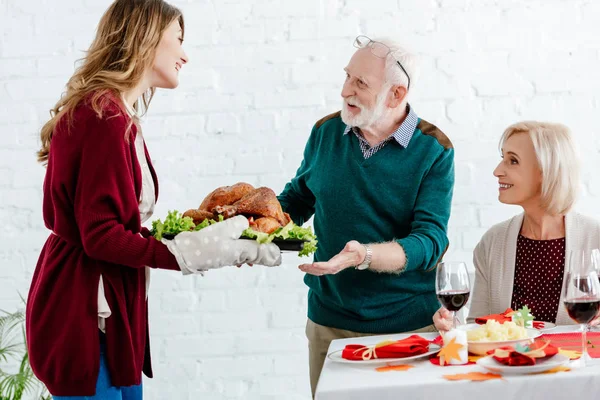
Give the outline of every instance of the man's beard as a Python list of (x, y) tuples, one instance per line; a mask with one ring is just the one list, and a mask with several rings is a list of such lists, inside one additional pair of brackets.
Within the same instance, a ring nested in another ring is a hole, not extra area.
[[(348, 126), (366, 129), (371, 128), (377, 125), (379, 121), (391, 111), (386, 105), (387, 95), (390, 88), (386, 85), (377, 96), (375, 104), (372, 108), (368, 108), (361, 104), (355, 96), (350, 97), (343, 100), (341, 115), (342, 121)], [(359, 113), (353, 116), (348, 109), (348, 104), (356, 106), (360, 109)]]

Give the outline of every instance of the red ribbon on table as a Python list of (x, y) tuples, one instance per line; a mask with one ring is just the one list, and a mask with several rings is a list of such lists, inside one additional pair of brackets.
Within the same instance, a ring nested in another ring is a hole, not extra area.
[[(581, 332), (571, 332), (567, 333), (547, 333), (542, 335), (540, 339), (549, 340), (557, 347), (564, 350), (576, 351), (581, 352), (582, 348)], [(587, 332), (586, 337), (588, 354), (593, 358), (600, 358), (600, 332)]]

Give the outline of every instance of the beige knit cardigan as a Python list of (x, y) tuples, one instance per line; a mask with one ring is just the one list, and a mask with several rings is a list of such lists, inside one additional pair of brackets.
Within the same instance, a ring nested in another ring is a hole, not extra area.
[[(504, 312), (511, 304), (513, 291), (516, 256), (517, 239), (522, 226), (524, 214), (521, 214), (494, 226), (486, 232), (474, 250), (475, 280), (473, 290), (468, 322), (473, 322), (476, 317)], [(575, 250), (600, 248), (600, 223), (595, 219), (573, 212), (565, 215), (565, 272), (569, 264), (570, 251)], [(561, 294), (556, 321), (558, 326), (576, 323), (570, 319), (563, 304), (563, 298)]]

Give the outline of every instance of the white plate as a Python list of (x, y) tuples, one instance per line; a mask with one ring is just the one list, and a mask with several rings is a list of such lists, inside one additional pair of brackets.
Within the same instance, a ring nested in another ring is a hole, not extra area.
[(477, 364), (493, 372), (496, 372), (504, 374), (526, 374), (546, 371), (551, 369), (568, 363), (570, 358), (562, 354), (557, 354), (547, 359), (537, 361), (535, 365), (527, 366), (508, 366), (500, 363), (494, 359), (492, 355), (481, 358), (477, 362)]
[[(493, 350), (500, 347), (518, 344), (524, 345), (533, 342), (534, 339), (542, 335), (541, 330), (530, 328), (526, 328), (528, 338), (502, 341), (468, 341), (468, 349), (470, 353), (478, 355), (487, 355), (488, 350)], [(458, 326), (457, 329), (468, 331), (484, 325), (480, 325), (473, 323), (474, 324), (469, 324)]]
[(441, 347), (438, 345), (431, 343), (429, 345), (429, 350), (426, 352), (418, 355), (401, 358), (382, 358), (367, 360), (349, 360), (342, 358), (342, 350), (335, 351), (327, 355), (330, 360), (334, 362), (341, 363), (357, 365), (370, 365), (387, 364), (397, 362), (401, 362), (405, 361), (412, 360), (424, 357), (434, 354), (440, 351)]

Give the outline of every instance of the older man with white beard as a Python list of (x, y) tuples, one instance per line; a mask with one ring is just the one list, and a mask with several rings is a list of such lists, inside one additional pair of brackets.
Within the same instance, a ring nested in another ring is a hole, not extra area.
[(431, 319), (439, 306), (435, 293), (435, 268), (448, 246), (447, 230), (454, 180), (454, 153), (451, 142), (437, 127), (419, 118), (407, 101), (416, 81), (417, 69), (415, 56), (389, 40), (373, 40), (360, 35), (353, 43), (357, 49), (345, 69), (346, 75), (341, 94), (343, 98), (342, 110), (323, 118), (315, 124), (304, 152), (304, 158), (294, 178), (288, 183), (279, 197), (284, 209), (299, 226), (314, 215), (314, 225), (319, 241), (314, 263), (300, 265), (309, 288), (307, 334), (309, 341), (310, 376), (313, 396), (329, 344), (334, 339), (378, 334), (433, 330)]

